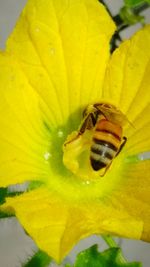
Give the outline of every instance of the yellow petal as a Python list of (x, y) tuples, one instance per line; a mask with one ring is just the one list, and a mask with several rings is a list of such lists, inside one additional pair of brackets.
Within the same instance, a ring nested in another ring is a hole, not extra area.
[(29, 82), (42, 98), (48, 107), (49, 124), (51, 128), (51, 113), (55, 121), (55, 126), (64, 124), (73, 113), (78, 113), (77, 118), (74, 114), (73, 120), (73, 124), (78, 125), (80, 117), (80, 109), (91, 101), (95, 101), (101, 97), (102, 85), (107, 62), (109, 57), (109, 42), (115, 27), (113, 22), (102, 5), (95, 0), (78, 0), (64, 1), (47, 0), (43, 1), (31, 0), (27, 4), (16, 27), (7, 44), (7, 51), (15, 55)]
[(146, 107), (150, 100), (149, 80), (150, 58), (150, 49), (149, 51), (150, 43), (150, 26), (146, 26), (146, 27), (136, 33), (131, 39), (126, 41), (122, 43), (118, 49), (116, 49), (112, 56), (108, 66), (105, 79), (104, 89), (104, 97), (110, 97), (113, 103), (125, 113), (130, 121), (132, 122), (141, 111)]
[(29, 180), (39, 179), (43, 180), (47, 172), (47, 163), (44, 157), (49, 148), (48, 135), (46, 128), (44, 125), (44, 115), (39, 108), (40, 103), (43, 105), (36, 92), (32, 88), (26, 79), (18, 64), (11, 56), (1, 52), (0, 57), (0, 113), (0, 151), (1, 149), (0, 158), (0, 186), (6, 186), (15, 183), (20, 183)]
[(150, 26), (147, 26), (141, 30), (134, 35), (131, 39), (126, 41), (122, 43), (118, 49), (114, 52), (109, 63), (106, 73), (104, 87), (104, 98), (108, 99), (118, 107), (127, 117), (130, 123), (127, 123), (124, 134), (128, 139), (127, 143), (123, 149), (124, 153), (132, 155), (141, 152), (148, 151), (150, 148), (150, 118), (149, 114), (150, 110), (150, 84), (149, 80), (150, 70)]
[(139, 163), (137, 163), (137, 162), (133, 164), (129, 163), (125, 164), (122, 182), (119, 189), (115, 192), (113, 198), (115, 198), (123, 208), (130, 215), (143, 223), (143, 230), (140, 238), (143, 240), (150, 241), (150, 225), (149, 221), (150, 215), (150, 198), (149, 200), (150, 192), (150, 160), (144, 160)]
[(103, 233), (108, 233), (126, 236), (127, 237), (140, 238), (143, 228), (143, 223), (139, 218), (135, 218), (128, 213), (123, 209), (118, 209), (118, 202), (114, 203), (110, 199), (96, 200), (93, 202), (67, 202), (55, 193), (51, 193), (45, 189), (41, 188), (12, 199), (8, 199), (6, 204), (1, 208), (5, 209), (7, 204), (7, 210), (11, 207), (15, 207), (16, 214), (22, 224), (26, 230), (35, 241), (40, 248), (45, 251), (57, 261), (60, 262), (68, 253), (71, 249), (80, 239), (96, 233), (102, 234)]

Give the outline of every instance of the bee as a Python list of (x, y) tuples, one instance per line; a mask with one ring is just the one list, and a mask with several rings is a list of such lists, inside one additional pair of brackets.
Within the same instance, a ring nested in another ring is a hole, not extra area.
[[(123, 134), (123, 126), (127, 119), (125, 115), (112, 104), (102, 103), (97, 103), (88, 106), (83, 113), (83, 120), (80, 127), (77, 136), (73, 139), (77, 139), (81, 135), (87, 130), (93, 130), (92, 140), (90, 150), (90, 162), (91, 166), (94, 171), (101, 171), (102, 169), (102, 174), (99, 176), (104, 176), (111, 164), (113, 160), (121, 151), (126, 143), (127, 139)], [(72, 142), (73, 140), (69, 141)]]

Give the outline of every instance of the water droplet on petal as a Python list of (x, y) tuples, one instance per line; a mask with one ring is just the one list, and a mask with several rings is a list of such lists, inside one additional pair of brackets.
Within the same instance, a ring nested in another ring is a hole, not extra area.
[(83, 181), (82, 184), (85, 185), (90, 185), (90, 181), (86, 180), (87, 181)]
[(45, 160), (50, 160), (48, 159), (52, 156), (51, 155), (49, 152), (45, 152), (44, 156)]
[(62, 130), (59, 130), (58, 133), (57, 133), (59, 138), (61, 138), (65, 135), (64, 134)]

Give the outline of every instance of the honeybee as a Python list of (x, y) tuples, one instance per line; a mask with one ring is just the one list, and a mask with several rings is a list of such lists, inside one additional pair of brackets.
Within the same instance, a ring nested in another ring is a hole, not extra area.
[(83, 113), (83, 120), (80, 127), (77, 135), (74, 139), (69, 142), (71, 142), (76, 139), (81, 135), (87, 130), (93, 130), (92, 141), (90, 149), (90, 163), (93, 170), (96, 171), (104, 170), (100, 176), (104, 176), (111, 164), (113, 160), (121, 151), (126, 143), (127, 139), (123, 134), (123, 126), (127, 119), (125, 115), (119, 110), (111, 104), (103, 103), (97, 103), (88, 106)]

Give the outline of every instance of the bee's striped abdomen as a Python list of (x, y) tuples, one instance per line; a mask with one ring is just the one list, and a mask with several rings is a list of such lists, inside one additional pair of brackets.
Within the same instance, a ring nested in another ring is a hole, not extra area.
[(102, 120), (97, 123), (94, 134), (93, 135), (93, 140), (91, 148), (90, 157), (91, 164), (93, 169), (97, 171), (108, 166), (116, 155), (120, 147), (122, 136), (122, 131), (121, 127), (106, 120)]

